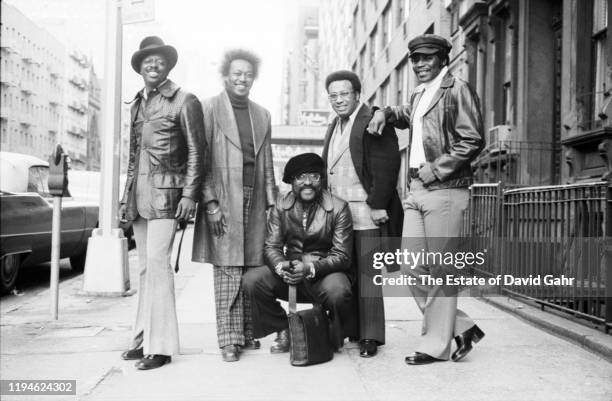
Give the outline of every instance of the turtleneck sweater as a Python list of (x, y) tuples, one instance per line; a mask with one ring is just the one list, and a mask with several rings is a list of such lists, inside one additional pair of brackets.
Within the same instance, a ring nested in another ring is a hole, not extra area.
[(243, 154), (243, 186), (254, 187), (255, 161), (255, 154), (252, 125), (248, 107), (248, 97), (240, 97), (235, 95), (229, 91), (226, 91), (229, 97), (236, 120)]

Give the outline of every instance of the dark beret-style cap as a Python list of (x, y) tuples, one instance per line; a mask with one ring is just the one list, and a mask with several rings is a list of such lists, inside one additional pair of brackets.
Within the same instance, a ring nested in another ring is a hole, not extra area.
[(434, 54), (440, 52), (446, 55), (450, 52), (452, 45), (447, 39), (441, 36), (433, 34), (423, 34), (414, 38), (407, 44), (410, 52), (410, 56), (420, 53), (423, 54)]
[(325, 88), (327, 89), (331, 83), (337, 81), (348, 80), (352, 85), (354, 91), (360, 94), (361, 90), (361, 82), (359, 76), (355, 73), (351, 71), (347, 70), (339, 70), (331, 73), (326, 77), (325, 84)]
[(314, 153), (303, 153), (290, 159), (285, 166), (282, 181), (290, 185), (295, 177), (303, 173), (319, 173), (323, 176), (325, 169), (323, 159), (318, 155)]

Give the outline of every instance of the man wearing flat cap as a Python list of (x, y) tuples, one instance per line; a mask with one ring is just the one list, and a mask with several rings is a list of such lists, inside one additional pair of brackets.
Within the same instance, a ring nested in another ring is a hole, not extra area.
[[(387, 107), (376, 112), (367, 129), (376, 136), (382, 128), (390, 125), (401, 129), (410, 128), (408, 170), (409, 194), (403, 203), (405, 215), (404, 219), (402, 247), (411, 250), (445, 251), (452, 249), (452, 244), (461, 234), (464, 213), (467, 209), (469, 200), (469, 186), (473, 183), (471, 162), (484, 148), (483, 125), (478, 97), (469, 85), (448, 72), (449, 53), (452, 46), (448, 40), (438, 35), (424, 34), (409, 41), (410, 58), (417, 78), (420, 83), (412, 93), (408, 105)], [(457, 308), (457, 291), (455, 286), (411, 286), (413, 295), (424, 316), (421, 342), (414, 355), (406, 357), (406, 364), (419, 365), (448, 360), (459, 361), (471, 351), (473, 343), (478, 341), (485, 335), (468, 315)], [(440, 274), (443, 268), (436, 265), (418, 265), (409, 267), (403, 266), (405, 273), (415, 276)], [(454, 337), (457, 347), (451, 356), (451, 342)]]
[(152, 36), (142, 40), (139, 50), (134, 53), (131, 60), (132, 67), (144, 79), (144, 88), (135, 95), (131, 108), (130, 151), (126, 184), (120, 207), (120, 219), (132, 221), (138, 253), (140, 273), (138, 305), (132, 343), (129, 350), (121, 354), (124, 360), (138, 360), (136, 367), (143, 370), (157, 368), (171, 361), (171, 356), (179, 352), (179, 341), (174, 289), (174, 273), (170, 264), (174, 236), (178, 222), (186, 220), (193, 215), (200, 194), (202, 163), (203, 116), (200, 103), (194, 95), (183, 90), (168, 78), (168, 74), (177, 63), (177, 53), (174, 47), (167, 45), (158, 37)]
[(292, 190), (280, 196), (270, 215), (264, 249), (267, 266), (252, 268), (245, 273), (242, 280), (244, 290), (251, 303), (254, 336), (259, 339), (277, 331), (277, 337), (271, 349), (272, 353), (288, 352), (290, 344), (287, 315), (277, 299), (288, 299), (288, 285), (297, 285), (297, 301), (321, 304), (329, 312), (331, 320), (330, 334), (332, 345), (337, 349), (341, 348), (345, 337), (352, 335), (355, 323), (351, 312), (352, 298), (350, 276), (353, 234), (351, 215), (347, 203), (331, 194), (323, 188), (325, 170), (322, 158), (314, 153), (306, 153), (291, 158), (285, 166), (283, 181), (292, 185)]
[(374, 284), (373, 277), (380, 272), (372, 268), (372, 254), (381, 250), (384, 238), (401, 236), (401, 226), (403, 218), (401, 203), (396, 188), (400, 165), (400, 158), (397, 135), (391, 127), (384, 128), (379, 136), (368, 135), (366, 129), (372, 116), (372, 110), (360, 101), (361, 82), (358, 76), (351, 71), (339, 70), (328, 75), (325, 83), (330, 103), (337, 116), (329, 126), (325, 138), (322, 156), (326, 164), (328, 190), (333, 194), (347, 201), (353, 218), (354, 233), (354, 245), (353, 260), (355, 275), (354, 279), (359, 327), (360, 357), (375, 357), (378, 346), (385, 344), (385, 320), (382, 287)]

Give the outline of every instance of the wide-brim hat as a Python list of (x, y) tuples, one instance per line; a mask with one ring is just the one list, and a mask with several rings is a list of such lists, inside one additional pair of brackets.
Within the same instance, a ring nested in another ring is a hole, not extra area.
[(314, 153), (304, 153), (293, 157), (289, 160), (285, 166), (282, 181), (288, 184), (292, 183), (293, 179), (303, 173), (318, 173), (323, 176), (325, 172), (325, 167), (323, 159), (318, 155)]
[(447, 39), (441, 36), (433, 34), (423, 34), (412, 39), (408, 44), (409, 51), (411, 57), (415, 54), (429, 54), (442, 53), (446, 55), (450, 52), (452, 45)]
[(149, 55), (154, 53), (163, 55), (167, 59), (169, 72), (177, 64), (178, 56), (176, 49), (172, 46), (165, 44), (162, 39), (156, 36), (150, 36), (145, 38), (141, 41), (139, 50), (134, 53), (131, 59), (131, 66), (136, 72), (140, 74), (142, 60)]

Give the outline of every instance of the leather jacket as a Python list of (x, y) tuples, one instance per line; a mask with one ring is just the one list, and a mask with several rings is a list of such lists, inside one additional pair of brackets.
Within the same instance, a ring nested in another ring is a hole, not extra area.
[[(180, 89), (174, 82), (167, 80), (158, 89), (159, 101), (144, 113), (138, 108), (145, 107), (145, 100), (141, 91), (135, 96), (131, 109), (130, 150), (127, 177), (124, 193), (121, 202), (127, 204), (126, 216), (127, 220), (134, 220), (139, 214), (136, 204), (137, 179), (142, 179), (143, 175), (138, 174), (141, 160), (147, 161), (146, 185), (139, 183), (141, 190), (138, 195), (138, 207), (146, 211), (142, 217), (149, 219), (162, 218), (174, 218), (178, 203), (183, 196), (198, 202), (200, 194), (202, 167), (202, 138), (204, 133), (202, 108), (198, 99), (193, 95)], [(138, 119), (139, 112), (143, 115), (143, 120)]]
[[(468, 83), (455, 77), (448, 72), (444, 77), (437, 92), (423, 117), (422, 127), (423, 141), (426, 160), (430, 165), (437, 180), (427, 187), (432, 189), (470, 186), (473, 182), (473, 176), (470, 162), (481, 152), (485, 145), (482, 116), (478, 97)], [(415, 109), (422, 92), (414, 92), (411, 97), (408, 105), (386, 107), (384, 111), (387, 123), (399, 129), (411, 128), (412, 124), (412, 115), (411, 110)], [(410, 156), (410, 145), (412, 141), (412, 130), (410, 135), (407, 152)]]
[[(280, 262), (298, 260), (313, 262), (315, 270), (315, 280), (333, 272), (344, 272), (351, 277), (351, 260), (353, 241), (353, 233), (352, 220), (347, 202), (323, 190), (318, 200), (306, 211), (294, 193), (290, 191), (279, 197), (268, 219), (267, 234), (264, 250), (266, 262), (273, 272), (276, 265)], [(303, 227), (304, 212), (306, 216), (306, 228)]]

